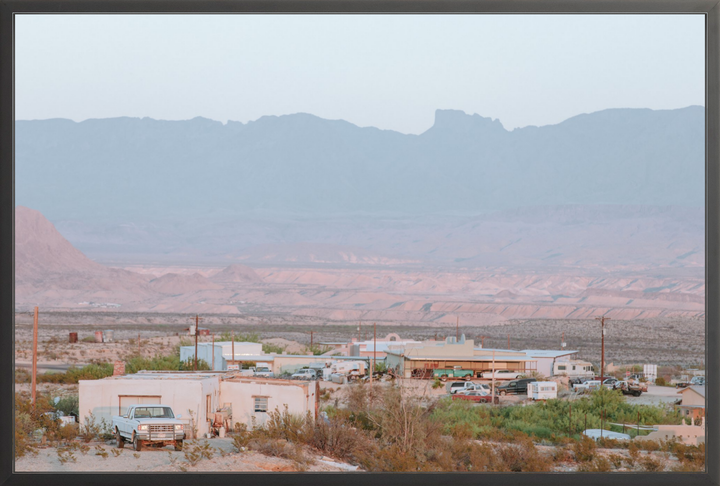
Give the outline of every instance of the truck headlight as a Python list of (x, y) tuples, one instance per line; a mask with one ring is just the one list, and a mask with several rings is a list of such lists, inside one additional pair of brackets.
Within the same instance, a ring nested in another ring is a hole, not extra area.
[(181, 424), (176, 424), (175, 427), (175, 431), (183, 431), (183, 425)]
[(144, 431), (148, 429), (148, 426), (146, 425), (139, 425), (138, 428), (139, 431)]

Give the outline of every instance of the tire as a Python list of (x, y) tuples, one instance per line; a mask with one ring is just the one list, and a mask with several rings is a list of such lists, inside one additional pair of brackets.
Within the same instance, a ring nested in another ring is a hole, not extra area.
[(177, 451), (182, 451), (183, 449), (183, 440), (176, 440), (174, 445), (174, 449)]
[(505, 390), (501, 390), (499, 393), (501, 396), (505, 396), (507, 392)]
[(140, 452), (142, 449), (142, 441), (138, 440), (137, 436), (134, 433), (133, 438), (133, 449), (138, 452)]
[(115, 434), (115, 438), (117, 443), (117, 448), (122, 449), (124, 448), (125, 443), (124, 439), (120, 434), (118, 429), (116, 428)]
[(441, 375), (440, 379), (442, 382), (446, 382), (448, 378), (447, 375)]
[(470, 375), (466, 375), (466, 376), (462, 378), (466, 381), (470, 381), (472, 378), (472, 376)]
[(642, 394), (640, 393), (642, 392), (636, 391), (634, 393), (633, 391), (633, 396), (638, 397)]

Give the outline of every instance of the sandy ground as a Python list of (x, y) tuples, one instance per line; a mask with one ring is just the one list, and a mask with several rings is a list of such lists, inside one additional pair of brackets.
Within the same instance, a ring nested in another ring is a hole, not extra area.
[[(224, 472), (252, 471), (257, 472), (297, 472), (305, 469), (292, 460), (275, 457), (270, 457), (254, 452), (236, 452), (230, 438), (201, 440), (210, 444), (214, 450), (213, 458), (202, 460), (194, 466), (189, 465), (184, 452), (174, 451), (172, 447), (158, 448), (146, 448), (137, 453), (128, 445), (123, 449), (117, 449), (114, 442), (91, 442), (87, 444), (90, 448), (85, 455), (79, 450), (74, 452), (75, 462), (71, 460), (63, 463), (59, 460), (57, 450), (49, 447), (38, 450), (36, 455), (26, 455), (15, 462), (15, 472), (73, 472), (77, 471), (110, 472), (181, 472), (183, 467), (189, 472), (203, 471)], [(354, 467), (323, 456), (308, 454), (312, 462), (306, 466), (308, 472), (329, 472), (348, 471)], [(105, 458), (97, 454), (97, 447), (108, 453)], [(112, 450), (121, 451), (116, 457)]]

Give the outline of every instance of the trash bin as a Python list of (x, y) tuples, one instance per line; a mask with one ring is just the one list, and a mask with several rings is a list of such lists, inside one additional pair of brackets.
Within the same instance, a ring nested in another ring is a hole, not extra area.
[(77, 343), (78, 341), (78, 336), (77, 332), (70, 332), (69, 335), (69, 343)]
[(103, 341), (103, 335), (102, 331), (96, 331), (95, 334), (95, 342), (100, 343), (104, 342)]

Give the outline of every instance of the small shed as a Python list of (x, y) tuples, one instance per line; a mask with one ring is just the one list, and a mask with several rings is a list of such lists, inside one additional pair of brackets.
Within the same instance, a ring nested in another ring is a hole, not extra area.
[(528, 397), (534, 400), (541, 400), (556, 399), (558, 391), (557, 382), (547, 381), (545, 382), (532, 382), (528, 383)]

